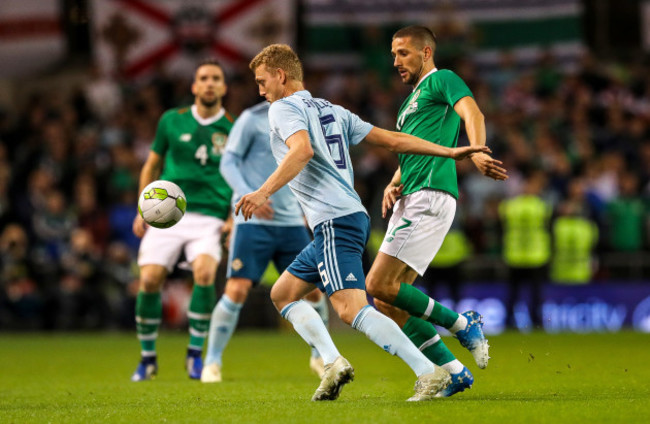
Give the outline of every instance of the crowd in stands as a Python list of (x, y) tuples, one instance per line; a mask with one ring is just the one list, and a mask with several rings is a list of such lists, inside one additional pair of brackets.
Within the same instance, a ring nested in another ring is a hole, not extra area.
[[(164, 110), (193, 102), (188, 81), (159, 72), (137, 82), (115, 81), (90, 70), (86, 79), (70, 92), (36, 91), (15, 108), (0, 109), (0, 328), (96, 328), (111, 326), (131, 328), (137, 280), (136, 254), (139, 240), (130, 232), (138, 195), (138, 177), (155, 132), (157, 121)], [(650, 185), (650, 65), (642, 62), (617, 63), (602, 61), (586, 53), (569, 71), (557, 64), (551, 52), (545, 52), (533, 66), (522, 67), (506, 52), (498, 65), (485, 69), (467, 59), (437, 65), (454, 69), (468, 84), (486, 118), (488, 144), (510, 173), (507, 182), (495, 182), (480, 175), (469, 160), (457, 163), (460, 197), (453, 231), (467, 242), (466, 257), (488, 257), (496, 263), (504, 260), (505, 216), (503, 202), (521, 194), (532, 184), (537, 198), (548, 206), (549, 214), (541, 222), (549, 236), (552, 259), (553, 224), (560, 216), (580, 217), (592, 224), (596, 235), (591, 252), (599, 262), (587, 279), (633, 278), (607, 268), (602, 259), (613, 252), (629, 257), (647, 252)], [(387, 79), (372, 71), (329, 71), (308, 69), (305, 85), (313, 94), (343, 105), (378, 126), (394, 129), (396, 112), (409, 91), (395, 75)], [(398, 165), (397, 156), (383, 149), (361, 146), (352, 150), (357, 187), (379, 233), (386, 228), (380, 214), (382, 191)], [(261, 100), (249, 70), (244, 65), (228, 73), (229, 89), (224, 106), (234, 115)], [(467, 142), (461, 127), (460, 144)]]

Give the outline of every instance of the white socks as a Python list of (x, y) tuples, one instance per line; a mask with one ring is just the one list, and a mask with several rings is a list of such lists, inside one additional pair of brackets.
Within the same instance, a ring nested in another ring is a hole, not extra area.
[(352, 327), (363, 333), (376, 344), (392, 355), (396, 355), (406, 362), (418, 377), (424, 374), (434, 372), (436, 366), (427, 359), (401, 330), (395, 322), (369, 305), (361, 309), (352, 323)]
[(243, 304), (234, 302), (224, 294), (219, 301), (213, 310), (210, 325), (207, 349), (205, 360), (205, 364), (217, 363), (220, 367), (222, 364), (222, 354), (234, 331), (237, 325), (239, 314)]
[[(329, 308), (326, 295), (322, 294), (319, 300), (315, 302), (305, 299), (305, 302), (314, 308), (321, 318), (324, 323), (326, 328), (328, 328), (329, 320)], [(311, 356), (315, 358), (319, 358), (320, 354), (316, 348), (312, 346)]]
[(457, 359), (455, 359), (445, 364), (444, 364), (440, 366), (451, 374), (457, 374), (461, 372), (464, 368), (464, 365)]
[(300, 300), (289, 304), (282, 309), (281, 315), (291, 323), (298, 334), (312, 347), (317, 349), (323, 359), (325, 365), (333, 362), (340, 354), (333, 342), (320, 316), (307, 302)]
[(458, 318), (455, 322), (449, 329), (449, 331), (453, 334), (461, 330), (464, 330), (467, 326), (467, 322), (468, 324), (467, 318), (461, 314), (459, 314)]

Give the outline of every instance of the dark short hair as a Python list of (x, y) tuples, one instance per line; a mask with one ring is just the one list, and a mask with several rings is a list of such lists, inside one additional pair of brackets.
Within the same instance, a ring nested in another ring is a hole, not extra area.
[(200, 60), (197, 64), (194, 74), (194, 78), (196, 78), (196, 74), (201, 67), (204, 66), (216, 66), (220, 68), (224, 76), (224, 78), (226, 78), (226, 74), (224, 69), (221, 64), (217, 59), (210, 57)]
[(222, 65), (221, 64), (216, 58), (210, 57), (208, 57), (203, 59), (197, 63), (196, 70), (201, 67), (206, 65), (210, 65), (217, 66), (223, 69)]
[(395, 32), (392, 38), (393, 39), (405, 37), (410, 37), (422, 44), (422, 47), (427, 46), (427, 45), (431, 47), (435, 50), (435, 48), (437, 41), (436, 37), (433, 31), (428, 28), (424, 26), (417, 25), (413, 25), (402, 28)]

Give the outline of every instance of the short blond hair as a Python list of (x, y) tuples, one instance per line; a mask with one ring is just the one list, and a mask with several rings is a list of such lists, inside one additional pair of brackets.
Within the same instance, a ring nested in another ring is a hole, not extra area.
[(289, 45), (283, 44), (273, 44), (266, 47), (251, 60), (249, 67), (253, 72), (261, 65), (266, 65), (267, 68), (281, 69), (286, 72), (287, 78), (303, 82), (303, 69), (299, 58)]

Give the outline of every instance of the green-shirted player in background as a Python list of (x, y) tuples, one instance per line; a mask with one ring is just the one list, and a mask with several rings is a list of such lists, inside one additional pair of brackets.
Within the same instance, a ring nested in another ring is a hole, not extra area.
[[(412, 285), (416, 277), (423, 274), (439, 249), (453, 221), (458, 193), (455, 161), (440, 157), (399, 154), (400, 166), (383, 194), (382, 211), (385, 218), (387, 210), (393, 208), (393, 212), (385, 238), (366, 280), (367, 292), (376, 298), (376, 307), (395, 321), (416, 345), (431, 361), (447, 370), (452, 376), (452, 383), (437, 396), (447, 397), (472, 386), (473, 375), (446, 347), (432, 324), (441, 325), (455, 335), (464, 347), (470, 350), (480, 368), (486, 368), (489, 357), (487, 341), (483, 335), (481, 317), (477, 312), (471, 311), (459, 314), (443, 306)], [(471, 145), (484, 145), (486, 137), (484, 119), (469, 89), (459, 76), (449, 70), (437, 70), (433, 60), (436, 44), (435, 36), (427, 27), (411, 26), (399, 30), (393, 35), (392, 50), (395, 65), (403, 82), (414, 87), (412, 94), (406, 99), (399, 111), (397, 123), (398, 130), (447, 147), (456, 147), (461, 117), (465, 123), (466, 131)], [(507, 179), (506, 170), (500, 167), (501, 163), (484, 153), (476, 153), (471, 158), (483, 175), (499, 180)]]
[(201, 356), (204, 340), (207, 336), (212, 311), (216, 302), (214, 281), (221, 254), (220, 239), (223, 225), (229, 214), (232, 191), (219, 172), (220, 161), (234, 120), (222, 106), (222, 100), (227, 88), (222, 68), (215, 60), (205, 60), (197, 68), (192, 88), (196, 100), (192, 106), (174, 109), (165, 112), (159, 122), (155, 138), (148, 157), (141, 171), (139, 183), (140, 191), (149, 183), (159, 178), (177, 183), (185, 193), (187, 200), (187, 211), (182, 220), (173, 227), (166, 229), (150, 228), (138, 214), (133, 223), (133, 232), (142, 239), (138, 256), (140, 271), (140, 287), (136, 304), (137, 335), (141, 345), (141, 361), (132, 377), (132, 381), (150, 380), (157, 372), (156, 340), (162, 315), (161, 288), (168, 274), (172, 271), (182, 252), (193, 271), (194, 285), (188, 312), (190, 337), (185, 364), (190, 378), (200, 379), (203, 365)]

